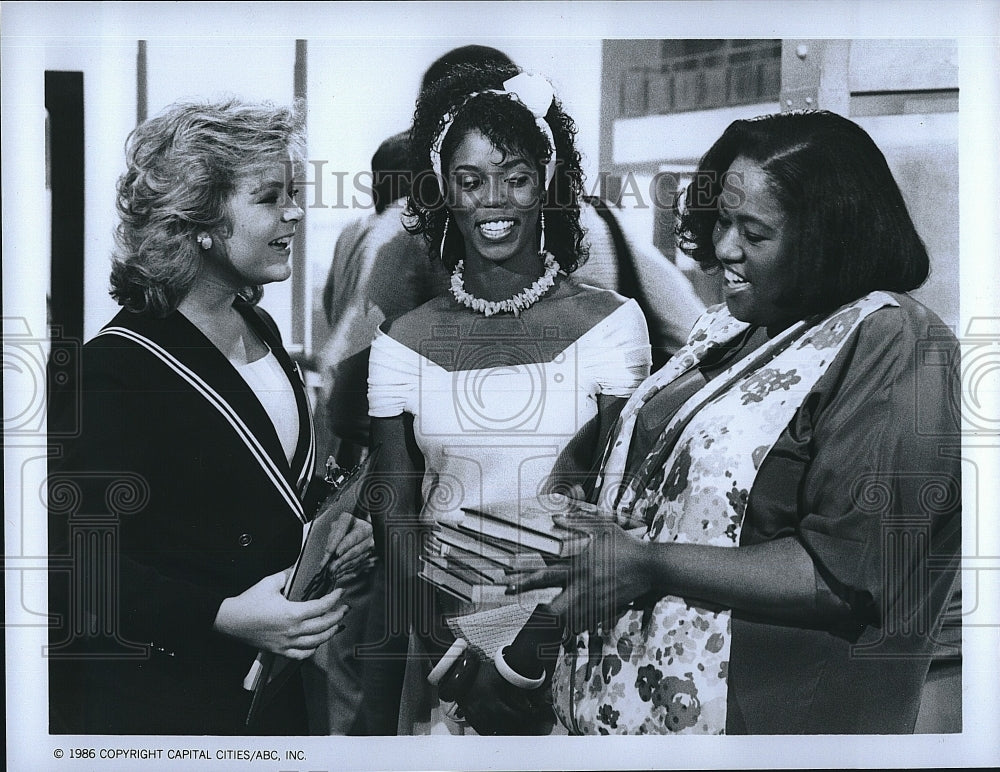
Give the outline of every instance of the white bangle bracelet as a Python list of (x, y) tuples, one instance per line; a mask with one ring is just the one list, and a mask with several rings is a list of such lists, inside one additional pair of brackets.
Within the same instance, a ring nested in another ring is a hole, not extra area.
[(436, 686), (454, 663), (464, 652), (468, 644), (463, 638), (457, 638), (442, 658), (434, 667), (427, 676), (427, 681), (432, 685)]
[(506, 661), (503, 655), (503, 648), (498, 648), (493, 658), (494, 664), (499, 674), (509, 683), (518, 688), (528, 690), (536, 689), (544, 683), (545, 679), (544, 673), (539, 677), (533, 679), (522, 675), (513, 670)]

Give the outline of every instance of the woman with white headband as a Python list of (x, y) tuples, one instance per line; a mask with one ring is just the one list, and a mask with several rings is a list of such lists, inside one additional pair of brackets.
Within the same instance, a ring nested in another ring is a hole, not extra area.
[[(612, 292), (575, 283), (569, 275), (585, 257), (577, 203), (582, 187), (580, 157), (574, 146), (575, 125), (555, 98), (548, 80), (510, 67), (460, 69), (421, 96), (416, 107), (411, 144), (416, 174), (404, 219), (410, 232), (424, 234), (432, 259), (440, 259), (452, 274), (450, 291), (382, 327), (373, 344), (368, 378), (373, 447), (381, 447), (371, 489), (371, 508), (383, 560), (383, 592), (376, 592), (368, 636), (374, 647), (366, 653), (367, 733), (465, 731), (460, 722), (445, 722), (425, 678), (455, 640), (444, 619), (476, 610), (418, 580), (421, 552), (435, 548), (425, 540), (433, 522), (460, 518), (462, 508), (524, 497), (576, 483), (593, 463), (601, 425), (610, 426), (620, 405), (649, 372), (650, 354), (646, 325), (638, 305)], [(555, 722), (541, 687), (511, 721), (479, 729), (493, 733), (546, 734)], [(488, 689), (509, 670), (486, 660), (479, 663), (478, 683)]]

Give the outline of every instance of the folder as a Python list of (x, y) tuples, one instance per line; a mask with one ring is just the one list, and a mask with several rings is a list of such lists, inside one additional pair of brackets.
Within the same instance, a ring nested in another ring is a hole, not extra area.
[[(335, 590), (339, 578), (367, 568), (367, 557), (359, 558), (347, 566), (341, 566), (335, 575), (330, 570), (334, 557), (327, 554), (327, 541), (338, 519), (343, 512), (355, 513), (365, 479), (380, 453), (377, 446), (351, 471), (337, 480), (327, 477), (333, 489), (320, 506), (316, 515), (306, 526), (301, 550), (283, 592), (289, 600), (304, 601), (322, 597)], [(259, 715), (260, 711), (296, 671), (301, 661), (289, 659), (268, 651), (260, 651), (244, 681), (244, 688), (254, 691), (245, 725), (251, 726)]]

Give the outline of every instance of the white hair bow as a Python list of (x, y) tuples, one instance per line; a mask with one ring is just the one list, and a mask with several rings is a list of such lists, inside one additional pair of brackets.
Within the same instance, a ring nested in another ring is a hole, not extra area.
[(442, 168), (441, 151), (444, 141), (459, 111), (472, 99), (483, 94), (497, 94), (516, 100), (528, 109), (534, 117), (537, 124), (547, 138), (552, 149), (545, 167), (545, 189), (547, 190), (555, 173), (556, 165), (556, 153), (554, 137), (551, 128), (545, 118), (554, 98), (554, 92), (551, 84), (544, 76), (523, 72), (503, 82), (503, 90), (492, 89), (475, 92), (471, 94), (444, 116), (440, 131), (432, 143), (430, 153), (431, 164), (441, 191), (445, 195), (445, 181)]

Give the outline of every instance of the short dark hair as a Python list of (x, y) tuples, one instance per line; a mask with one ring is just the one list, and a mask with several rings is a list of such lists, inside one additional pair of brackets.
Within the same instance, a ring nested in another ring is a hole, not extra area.
[[(573, 271), (587, 257), (579, 217), (579, 198), (582, 193), (581, 159), (574, 142), (576, 126), (555, 98), (545, 118), (552, 131), (555, 147), (550, 147), (549, 141), (528, 109), (518, 101), (498, 94), (480, 94), (470, 100), (468, 95), (490, 89), (502, 90), (503, 83), (521, 72), (515, 65), (481, 64), (454, 66), (448, 75), (422, 92), (416, 106), (410, 141), (413, 176), (404, 222), (409, 232), (423, 234), (432, 259), (438, 256), (448, 212), (431, 165), (430, 150), (442, 127), (445, 115), (461, 105), (441, 148), (442, 169), (446, 170), (452, 154), (464, 136), (471, 130), (479, 130), (502, 154), (523, 153), (534, 162), (540, 179), (544, 179), (544, 164), (554, 151), (556, 158), (556, 172), (543, 198), (546, 246), (563, 271)], [(464, 243), (456, 228), (449, 233), (443, 258), (446, 266), (451, 269), (464, 255)]]
[[(242, 177), (267, 160), (290, 155), (299, 163), (304, 155), (304, 114), (299, 104), (295, 108), (230, 100), (216, 102), (171, 104), (162, 114), (139, 125), (128, 137), (126, 148), (126, 170), (117, 183), (117, 207), (120, 219), (115, 236), (116, 244), (111, 273), (111, 294), (119, 304), (134, 312), (164, 316), (175, 310), (194, 282), (202, 258), (195, 238), (202, 231), (232, 232), (228, 203)], [(247, 287), (240, 294), (254, 304), (262, 296), (261, 286)]]
[(373, 179), (372, 188), (373, 202), (376, 213), (384, 212), (392, 202), (409, 195), (411, 174), (409, 170), (410, 157), (408, 132), (400, 132), (384, 140), (374, 154), (371, 160)]
[(798, 247), (789, 267), (791, 282), (780, 302), (801, 317), (826, 312), (875, 290), (906, 292), (921, 286), (929, 272), (927, 251), (914, 226), (898, 186), (881, 151), (867, 133), (854, 122), (826, 110), (771, 115), (732, 123), (704, 156), (683, 198), (683, 209), (677, 229), (680, 248), (696, 260), (705, 272), (719, 269), (711, 236), (718, 217), (718, 202), (729, 167), (740, 155), (760, 165), (770, 180), (772, 191), (784, 210)]

